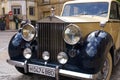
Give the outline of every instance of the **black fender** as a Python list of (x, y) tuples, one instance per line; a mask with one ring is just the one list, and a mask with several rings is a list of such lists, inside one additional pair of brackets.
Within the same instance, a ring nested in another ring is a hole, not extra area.
[(99, 72), (102, 68), (104, 64), (105, 59), (107, 55), (110, 51), (110, 50), (113, 45), (113, 40), (110, 34), (104, 31), (100, 31), (102, 30), (98, 31), (95, 31), (89, 34), (86, 39), (85, 41), (85, 45), (84, 49), (85, 47), (85, 52), (87, 59), (83, 61), (86, 63), (84, 63), (84, 67), (89, 68), (93, 68), (95, 71), (95, 73)]
[(37, 44), (36, 40), (32, 41), (33, 42), (28, 42), (23, 39), (22, 36), (21, 31), (18, 31), (11, 39), (9, 43), (8, 50), (9, 56), (11, 60), (19, 60), (17, 59), (22, 60), (24, 60), (25, 59), (23, 55), (23, 52), (25, 48), (30, 48), (31, 49), (33, 54), (32, 56), (33, 57), (31, 58), (36, 57), (37, 53)]
[(99, 31), (95, 31), (90, 33), (84, 40), (83, 44), (81, 45), (82, 44), (77, 44), (77, 46), (73, 49), (75, 54), (76, 53), (77, 53), (75, 57), (74, 58), (70, 58), (69, 62), (67, 63), (71, 65), (75, 65), (74, 68), (73, 68), (66, 65), (66, 70), (67, 69), (68, 69), (67, 67), (69, 67), (70, 70), (72, 70), (76, 69), (77, 72), (81, 72), (91, 74), (95, 74), (99, 72), (102, 68), (107, 54), (110, 50), (110, 48), (111, 48), (113, 44), (113, 40), (110, 34), (104, 31), (100, 30)]

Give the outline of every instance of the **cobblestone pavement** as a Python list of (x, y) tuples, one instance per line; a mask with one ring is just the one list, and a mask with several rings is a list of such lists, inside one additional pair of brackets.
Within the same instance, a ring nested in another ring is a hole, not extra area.
[[(13, 67), (15, 66), (12, 66), (7, 63), (6, 64), (6, 59), (10, 58), (9, 57), (7, 53), (8, 51), (7, 50), (9, 49), (7, 49), (9, 41), (13, 34), (14, 36), (15, 32), (7, 31), (5, 32), (0, 32), (0, 80), (53, 80), (53, 79), (42, 77), (38, 75), (31, 75), (29, 76), (23, 75), (16, 71), (17, 70)], [(120, 61), (119, 64), (115, 67), (114, 67), (112, 75), (110, 80), (120, 80)], [(65, 79), (68, 80), (70, 79)]]

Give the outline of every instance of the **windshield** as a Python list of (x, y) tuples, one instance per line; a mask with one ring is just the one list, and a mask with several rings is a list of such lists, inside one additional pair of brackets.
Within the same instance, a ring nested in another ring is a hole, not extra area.
[(64, 8), (62, 16), (74, 16), (87, 15), (94, 15), (92, 16), (96, 15), (95, 16), (107, 17), (108, 9), (108, 3), (106, 2), (92, 2), (90, 3), (81, 3), (69, 4), (65, 5), (65, 8)]

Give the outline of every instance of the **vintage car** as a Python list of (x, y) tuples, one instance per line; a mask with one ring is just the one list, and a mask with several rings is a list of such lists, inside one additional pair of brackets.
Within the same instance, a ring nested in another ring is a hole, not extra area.
[(113, 66), (114, 66), (118, 63), (119, 59), (120, 47), (120, 2), (117, 0), (74, 0), (76, 1), (71, 1), (67, 2), (64, 4), (63, 9), (60, 16), (56, 16), (53, 14), (55, 9), (51, 9), (52, 15), (38, 21), (36, 25), (37, 26), (32, 26), (32, 25), (28, 23), (24, 24), (20, 30), (13, 36), (9, 44), (8, 52), (9, 52), (10, 59), (7, 60), (7, 62), (15, 66), (16, 69), (20, 72), (24, 74), (29, 74), (33, 73), (46, 76), (46, 77), (50, 77), (59, 80), (61, 75), (62, 77), (66, 76), (69, 78), (85, 79), (100, 80), (109, 80), (110, 78)]

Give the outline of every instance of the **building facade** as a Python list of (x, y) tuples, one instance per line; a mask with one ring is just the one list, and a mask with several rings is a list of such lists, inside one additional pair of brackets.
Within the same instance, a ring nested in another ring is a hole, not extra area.
[[(14, 16), (17, 16), (20, 21), (28, 19), (31, 20), (32, 24), (36, 25), (35, 24), (36, 21), (41, 19), (47, 16), (50, 16), (51, 14), (51, 9), (52, 7), (55, 8), (55, 15), (60, 15), (63, 5), (66, 1), (71, 1), (69, 0), (0, 0), (0, 18), (5, 16), (6, 24), (6, 29), (10, 29), (12, 30), (16, 29), (15, 25)], [(19, 26), (20, 28), (20, 23)]]
[[(36, 0), (0, 0), (0, 17), (4, 17), (5, 15), (6, 20), (6, 24), (10, 25), (5, 29), (17, 29), (15, 27), (14, 16), (17, 16), (19, 20), (19, 22), (23, 20), (24, 20), (28, 19), (32, 21), (33, 25), (35, 22), (36, 21), (38, 20), (37, 8), (38, 10), (37, 5), (37, 4)], [(19, 26), (20, 28), (20, 25)]]

